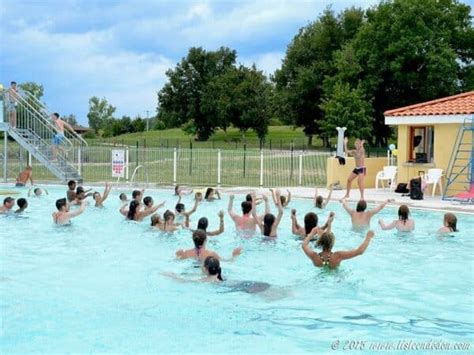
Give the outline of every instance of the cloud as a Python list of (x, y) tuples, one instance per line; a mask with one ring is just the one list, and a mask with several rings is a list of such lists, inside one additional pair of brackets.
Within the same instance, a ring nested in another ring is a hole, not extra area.
[(266, 53), (251, 57), (245, 57), (240, 59), (240, 61), (243, 65), (248, 66), (255, 64), (258, 69), (263, 71), (267, 76), (273, 74), (275, 70), (281, 67), (282, 61), (285, 55), (285, 52), (270, 52)]

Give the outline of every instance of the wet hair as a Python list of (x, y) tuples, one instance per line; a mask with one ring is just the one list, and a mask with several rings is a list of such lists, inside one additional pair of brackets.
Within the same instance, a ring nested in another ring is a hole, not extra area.
[(131, 220), (135, 220), (136, 215), (138, 207), (139, 207), (139, 202), (135, 201), (137, 200), (133, 200), (130, 202), (129, 209), (129, 210), (127, 214), (127, 219)]
[(39, 188), (35, 188), (33, 191), (36, 196), (39, 192), (41, 192), (41, 189)]
[(169, 220), (172, 216), (173, 220), (175, 216), (173, 212), (169, 210), (166, 210), (163, 215), (163, 217), (165, 221), (165, 222)]
[(316, 242), (316, 246), (321, 247), (323, 251), (330, 251), (333, 247), (335, 241), (335, 237), (333, 233), (332, 232), (328, 232), (326, 231), (320, 236)]
[(324, 200), (322, 196), (317, 196), (316, 201), (316, 207), (318, 208), (322, 208), (322, 207)]
[(282, 207), (284, 205), (286, 201), (286, 197), (284, 196), (280, 196), (280, 200)]
[(359, 200), (356, 207), (356, 211), (359, 212), (364, 212), (366, 210), (367, 206), (367, 204), (365, 200)]
[(214, 191), (214, 189), (209, 187), (209, 189), (208, 187), (205, 193), (205, 197), (206, 201), (208, 199), (210, 194)]
[(179, 187), (181, 186), (177, 185), (176, 185), (174, 189), (175, 195), (179, 195)]
[(139, 190), (134, 190), (132, 193), (132, 198), (135, 199), (139, 196), (141, 196), (142, 192)]
[(247, 214), (251, 212), (252, 208), (252, 203), (248, 201), (243, 201), (241, 204), (241, 206), (243, 214)]
[(28, 205), (27, 200), (25, 198), (21, 198), (17, 200), (17, 203), (18, 207), (22, 208), (26, 208)]
[(201, 217), (198, 221), (198, 223), (197, 228), (202, 230), (206, 231), (208, 226), (208, 219), (205, 217)]
[(77, 186), (76, 193), (78, 195), (82, 193), (84, 193), (84, 188), (80, 186), (78, 188)]
[(56, 201), (56, 207), (59, 211), (63, 209), (62, 208), (66, 206), (67, 205), (67, 201), (66, 198), (61, 198)]
[(161, 223), (161, 216), (160, 218), (159, 214), (153, 214), (150, 218), (151, 222), (151, 226), (153, 226), (157, 225)]
[(318, 217), (316, 213), (310, 212), (306, 214), (304, 218), (305, 234), (308, 235), (312, 230), (312, 229), (316, 227), (318, 223)]
[(126, 201), (127, 199), (127, 197), (125, 193), (122, 193), (119, 195), (119, 199), (122, 201)]
[(11, 81), (10, 85), (15, 85), (18, 83), (15, 81)]
[(195, 198), (197, 201), (198, 197), (200, 197), (201, 200), (202, 198), (202, 193), (200, 192), (196, 192), (195, 194)]
[(76, 185), (76, 181), (72, 180), (69, 180), (67, 184), (69, 188), (71, 188)]
[(95, 197), (99, 195), (100, 196), (99, 192), (94, 192), (93, 195), (93, 199), (97, 198)]
[(60, 116), (59, 113), (55, 112), (54, 114), (53, 112), (53, 116), (54, 116), (59, 119)]
[(444, 216), (444, 221), (447, 227), (451, 229), (454, 233), (455, 232), (457, 231), (457, 217), (452, 213), (446, 213)]
[(153, 202), (153, 200), (151, 196), (148, 196), (143, 199), (143, 203), (147, 206), (151, 203)]
[(251, 194), (247, 194), (246, 197), (246, 201), (251, 202), (252, 202), (252, 198)]
[(270, 236), (273, 224), (274, 224), (275, 220), (276, 219), (274, 215), (270, 213), (264, 215), (263, 226), (264, 231), (263, 232), (264, 236)]
[(183, 203), (180, 203), (176, 204), (175, 208), (178, 213), (184, 212), (185, 210), (185, 205)]
[(399, 220), (403, 221), (404, 225), (408, 219), (408, 217), (410, 213), (408, 206), (404, 205), (402, 205), (399, 207), (398, 214)]
[(194, 231), (192, 235), (193, 241), (195, 245), (196, 248), (201, 248), (204, 244), (207, 238), (206, 232), (203, 230), (199, 229), (195, 231)]
[(207, 256), (204, 262), (204, 268), (206, 268), (210, 276), (211, 275), (217, 275), (218, 280), (223, 281), (223, 279), (221, 273), (221, 269), (219, 259), (213, 256)]
[(7, 203), (11, 203), (14, 202), (14, 198), (10, 197), (6, 197), (3, 201), (3, 204), (6, 205)]

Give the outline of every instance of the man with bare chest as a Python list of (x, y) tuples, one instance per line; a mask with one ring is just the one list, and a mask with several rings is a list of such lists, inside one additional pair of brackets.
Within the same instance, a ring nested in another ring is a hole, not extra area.
[(345, 150), (346, 154), (354, 156), (356, 166), (348, 177), (346, 194), (344, 198), (349, 198), (352, 183), (357, 177), (361, 198), (362, 201), (364, 198), (364, 180), (366, 175), (365, 158), (365, 151), (364, 146), (365, 140), (356, 139), (355, 144), (355, 150), (348, 150), (347, 148), (348, 138), (346, 137), (344, 141)]

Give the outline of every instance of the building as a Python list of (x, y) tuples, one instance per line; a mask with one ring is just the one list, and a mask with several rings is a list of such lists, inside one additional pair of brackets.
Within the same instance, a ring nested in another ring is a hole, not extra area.
[[(398, 133), (397, 155), (398, 175), (398, 182), (407, 182), (412, 178), (425, 173), (429, 168), (441, 168), (447, 175), (451, 157), (457, 150), (458, 131), (466, 124), (472, 125), (474, 118), (474, 91), (456, 95), (387, 111), (385, 113), (385, 124), (397, 127)], [(458, 158), (466, 164), (472, 164), (472, 157), (473, 143), (472, 134), (467, 134), (463, 144), (466, 146)], [(465, 169), (467, 174), (472, 174), (472, 166)]]

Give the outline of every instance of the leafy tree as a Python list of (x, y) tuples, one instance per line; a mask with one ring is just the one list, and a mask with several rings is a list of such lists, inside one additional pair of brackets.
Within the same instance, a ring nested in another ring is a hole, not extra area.
[(128, 116), (122, 116), (122, 118), (120, 119), (115, 119), (112, 124), (112, 134), (113, 136), (117, 136), (123, 134), (134, 132), (134, 126), (133, 126), (131, 118)]
[(323, 82), (325, 77), (333, 75), (335, 70), (332, 59), (334, 53), (338, 50), (357, 33), (358, 28), (362, 25), (364, 17), (363, 11), (355, 8), (348, 9), (336, 16), (328, 7), (316, 21), (300, 29), (288, 48), (281, 68), (275, 72), (274, 80), (276, 84), (276, 98), (280, 100), (281, 116), (283, 121), (290, 122), (296, 126), (304, 126), (303, 130), (309, 138), (308, 145), (312, 144), (312, 135), (321, 133), (320, 123), (323, 118), (323, 112), (320, 106), (323, 94)]
[(44, 89), (43, 85), (35, 83), (36, 82), (26, 82), (18, 85), (20, 89), (24, 90), (24, 91), (29, 93), (36, 97), (39, 101), (42, 98), (44, 93)]
[(322, 130), (329, 136), (334, 136), (336, 132), (336, 127), (347, 127), (347, 131), (352, 137), (369, 138), (372, 133), (372, 127), (373, 123), (372, 114), (372, 109), (370, 101), (365, 98), (361, 88), (352, 89), (348, 83), (336, 83), (329, 97), (324, 98), (320, 108), (324, 111), (325, 118), (322, 122)]
[(145, 131), (146, 125), (146, 121), (139, 116), (137, 116), (132, 122), (133, 132), (141, 132)]
[(74, 114), (70, 114), (68, 115), (63, 117), (62, 119), (71, 125), (74, 126), (78, 125), (76, 117)]
[(467, 88), (473, 88), (472, 62), (474, 51), (474, 36), (470, 7), (453, 0), (395, 0), (382, 2), (377, 6), (367, 11), (367, 21), (359, 30), (350, 44), (346, 46), (338, 56), (337, 71), (334, 82), (341, 80), (351, 84), (352, 89), (360, 86), (366, 97), (373, 97), (372, 103), (375, 117), (373, 135), (379, 144), (386, 144), (391, 131), (384, 123), (384, 110), (412, 104), (453, 94)]
[(222, 74), (228, 69), (234, 65), (236, 58), (236, 52), (227, 48), (222, 47), (216, 51), (206, 51), (201, 48), (196, 48), (192, 47), (189, 51), (187, 56), (181, 60), (174, 69), (168, 70), (166, 74), (169, 80), (160, 91), (158, 94), (158, 116), (159, 120), (165, 123), (167, 127), (178, 127), (186, 124), (185, 128), (188, 133), (195, 134), (198, 140), (207, 140), (219, 125), (214, 118), (212, 109), (203, 110), (202, 103), (203, 96), (207, 86), (215, 76)]
[[(103, 129), (105, 131), (106, 127), (112, 123), (114, 123), (110, 121), (113, 120), (113, 115), (116, 109), (116, 108), (109, 104), (106, 98), (100, 99), (95, 96), (89, 99), (89, 113), (87, 114), (89, 125), (89, 127), (95, 130), (95, 132), (99, 132), (99, 129)], [(110, 132), (111, 130), (110, 126), (109, 128)], [(101, 134), (104, 135), (105, 133)]]

